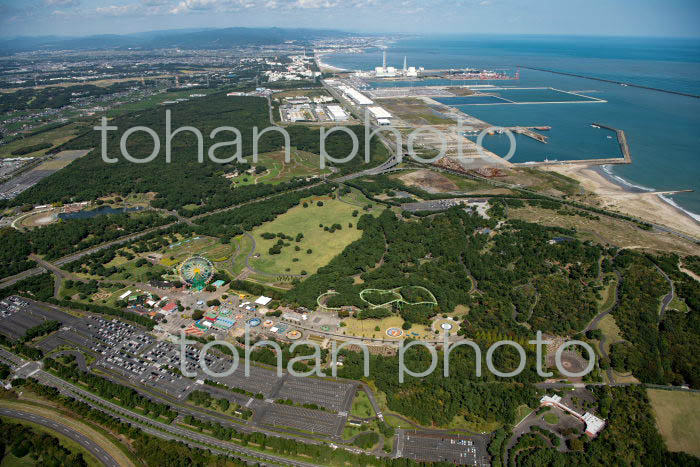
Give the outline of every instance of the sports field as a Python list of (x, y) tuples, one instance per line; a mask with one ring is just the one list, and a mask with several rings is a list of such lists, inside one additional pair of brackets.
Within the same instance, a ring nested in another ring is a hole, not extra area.
[[(256, 244), (255, 254), (249, 261), (250, 266), (259, 271), (277, 274), (301, 274), (304, 270), (310, 275), (326, 264), (352, 242), (360, 238), (363, 232), (356, 227), (360, 214), (356, 217), (351, 216), (354, 210), (364, 211), (356, 207), (328, 197), (315, 197), (301, 201), (307, 203), (308, 207), (296, 206), (274, 220), (256, 228), (252, 232)], [(269, 250), (279, 241), (279, 237), (268, 239), (263, 238), (263, 233), (284, 234), (292, 239), (284, 239), (284, 245), (279, 254), (270, 254)], [(327, 231), (323, 227), (330, 227), (338, 223), (342, 228), (333, 232)], [(294, 241), (300, 232), (304, 237), (298, 242)], [(324, 206), (316, 205), (320, 200)]]
[(700, 419), (697, 415), (700, 411), (700, 394), (680, 391), (654, 390), (650, 388), (647, 392), (654, 412), (658, 428), (667, 446), (670, 451), (682, 451), (700, 457)]

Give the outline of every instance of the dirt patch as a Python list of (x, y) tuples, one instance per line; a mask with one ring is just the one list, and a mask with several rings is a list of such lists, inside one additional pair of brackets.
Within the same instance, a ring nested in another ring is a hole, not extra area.
[(45, 226), (55, 222), (58, 219), (56, 213), (52, 211), (46, 211), (29, 216), (21, 220), (21, 225), (28, 228)]
[(476, 92), (467, 87), (451, 87), (445, 89), (450, 92), (456, 96), (465, 96), (472, 95)]
[(405, 174), (398, 178), (408, 186), (414, 186), (424, 190), (430, 193), (439, 193), (456, 191), (460, 188), (453, 182), (446, 177), (438, 173), (425, 169)]

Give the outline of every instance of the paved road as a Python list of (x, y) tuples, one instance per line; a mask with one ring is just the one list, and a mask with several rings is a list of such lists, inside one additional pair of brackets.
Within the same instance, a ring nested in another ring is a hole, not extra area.
[(667, 307), (673, 299), (675, 294), (675, 289), (674, 284), (670, 277), (658, 266), (654, 264), (655, 268), (660, 272), (668, 283), (670, 287), (670, 291), (667, 295), (663, 297), (660, 310), (659, 317), (659, 321), (663, 321), (665, 316), (665, 312)]
[[(175, 222), (161, 226), (152, 228), (107, 242), (91, 248), (83, 250), (47, 263), (51, 264), (55, 266), (60, 266), (69, 263), (86, 256), (112, 246), (128, 242), (141, 237), (158, 230), (163, 230), (175, 225)], [(37, 275), (46, 272), (45, 267), (37, 267), (7, 278), (0, 284), (0, 289), (8, 287), (19, 281), (31, 276)]]
[(63, 271), (59, 268), (51, 263), (44, 260), (35, 254), (31, 254), (29, 258), (38, 263), (44, 269), (53, 273), (55, 277), (54, 288), (54, 298), (59, 298), (60, 290), (63, 280), (70, 274)]
[[(619, 297), (619, 289), (623, 281), (621, 274), (616, 269), (615, 273), (617, 277), (617, 283), (614, 291), (615, 295), (615, 298), (612, 305), (607, 309), (595, 316), (582, 332), (584, 333), (590, 330), (597, 329), (601, 320), (606, 316), (611, 313), (618, 303)], [(602, 356), (609, 361), (610, 359), (608, 354), (605, 349), (606, 340), (604, 334), (599, 341), (599, 350)], [(610, 383), (615, 383), (614, 371), (611, 366), (606, 371)], [(612, 342), (611, 345), (615, 343), (616, 342)]]
[(101, 447), (96, 444), (87, 437), (67, 426), (45, 417), (32, 413), (4, 407), (0, 409), (0, 415), (27, 421), (41, 425), (51, 430), (59, 433), (78, 443), (83, 448), (97, 458), (103, 465), (111, 467), (119, 467), (117, 461), (112, 457)]
[[(188, 219), (178, 216), (179, 221), (161, 226), (152, 228), (130, 235), (60, 258), (56, 260), (50, 261), (50, 265), (61, 266), (91, 254), (112, 246), (129, 242), (155, 231), (164, 230), (178, 223), (183, 222), (191, 225), (195, 220), (237, 208), (249, 204), (263, 201), (278, 196), (283, 196), (286, 194), (301, 190), (308, 189), (318, 185), (324, 182), (320, 181), (318, 183), (304, 186), (280, 193), (276, 193), (266, 197), (258, 198), (242, 203), (230, 206), (195, 216)], [(5, 278), (0, 284), (0, 289), (12, 286), (17, 282), (29, 277), (47, 272), (46, 268), (40, 266), (22, 272), (16, 275)]]
[(121, 418), (143, 429), (150, 427), (156, 428), (152, 434), (162, 438), (177, 439), (188, 444), (193, 444), (205, 449), (210, 449), (210, 445), (227, 452), (231, 452), (276, 463), (301, 467), (316, 467), (316, 464), (296, 461), (246, 448), (232, 442), (224, 441), (174, 425), (170, 425), (157, 421), (98, 397), (91, 393), (63, 380), (43, 371), (40, 371), (34, 376), (44, 384), (56, 387), (63, 393), (75, 398), (76, 397), (94, 408), (112, 415), (116, 414)]

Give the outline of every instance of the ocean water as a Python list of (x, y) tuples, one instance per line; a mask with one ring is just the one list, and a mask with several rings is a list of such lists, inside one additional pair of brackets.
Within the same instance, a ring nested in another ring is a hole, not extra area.
[[(512, 161), (521, 162), (549, 159), (566, 160), (621, 156), (615, 136), (606, 130), (591, 128), (594, 122), (625, 130), (634, 164), (610, 166), (604, 168), (618, 183), (637, 189), (655, 190), (694, 189), (694, 193), (683, 193), (672, 196), (667, 200), (700, 219), (700, 99), (650, 90), (520, 68), (520, 81), (469, 82), (507, 87), (530, 88), (542, 87), (578, 93), (608, 102), (561, 103), (557, 101), (559, 93), (548, 91), (509, 90), (495, 91), (502, 99), (523, 102), (533, 96), (548, 98), (548, 104), (511, 104), (495, 101), (490, 105), (461, 104), (457, 106), (466, 113), (497, 126), (552, 126), (551, 131), (541, 133), (549, 137), (548, 145), (516, 135), (517, 149)], [(387, 59), (389, 66), (402, 67), (405, 55), (409, 65), (428, 69), (463, 68), (468, 67), (515, 72), (518, 66), (528, 66), (700, 95), (700, 40), (685, 39), (510, 36), (444, 36), (408, 39), (389, 44)], [(336, 54), (323, 56), (323, 62), (342, 68), (368, 70), (381, 65), (381, 49), (370, 49), (361, 54)], [(506, 154), (508, 147), (506, 136), (485, 137), (484, 145), (498, 154)]]

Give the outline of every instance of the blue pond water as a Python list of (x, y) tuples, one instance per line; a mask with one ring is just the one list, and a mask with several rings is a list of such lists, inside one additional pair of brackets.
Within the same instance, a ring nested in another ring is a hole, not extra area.
[(127, 212), (133, 212), (138, 211), (144, 208), (123, 208), (115, 209), (109, 206), (102, 206), (93, 210), (87, 210), (70, 213), (62, 213), (58, 215), (59, 218), (64, 220), (79, 219), (87, 219), (95, 217), (100, 215), (115, 214), (119, 214)]

